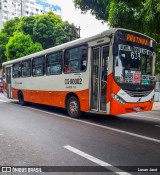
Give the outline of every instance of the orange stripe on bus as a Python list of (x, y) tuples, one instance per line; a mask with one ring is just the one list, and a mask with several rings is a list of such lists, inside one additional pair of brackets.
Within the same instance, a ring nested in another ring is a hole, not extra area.
[[(24, 96), (24, 101), (35, 103), (44, 104), (52, 106), (60, 107), (65, 108), (65, 101), (67, 94), (72, 93), (73, 93), (78, 96), (80, 103), (80, 109), (83, 111), (89, 111), (89, 89), (84, 90), (75, 92), (63, 91), (52, 91), (34, 90), (21, 90)], [(18, 91), (20, 90), (12, 88), (12, 95), (13, 99), (18, 99)]]

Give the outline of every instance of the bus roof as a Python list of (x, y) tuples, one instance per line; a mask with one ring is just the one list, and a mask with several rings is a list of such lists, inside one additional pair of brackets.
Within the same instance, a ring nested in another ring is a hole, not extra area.
[(116, 32), (118, 30), (124, 30), (129, 32), (133, 32), (144, 36), (149, 38), (153, 40), (155, 40), (150, 37), (145, 35), (131, 30), (120, 28), (111, 28), (93, 36), (88, 37), (84, 38), (77, 39), (73, 41), (68, 42), (63, 44), (52, 47), (48, 49), (43, 50), (32, 54), (30, 54), (26, 56), (22, 57), (9, 61), (3, 63), (2, 65), (12, 64), (12, 63), (25, 60), (31, 58), (37, 57), (41, 55), (47, 55), (45, 54), (50, 53), (56, 51), (61, 50), (74, 46), (87, 43), (88, 42), (107, 36), (109, 37), (110, 36)]

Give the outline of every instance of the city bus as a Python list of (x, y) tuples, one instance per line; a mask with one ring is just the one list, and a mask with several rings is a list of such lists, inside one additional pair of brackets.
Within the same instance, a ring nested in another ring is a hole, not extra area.
[(155, 85), (156, 80), (155, 75), (156, 44), (153, 39), (145, 35), (129, 30), (118, 28), (113, 28), (87, 38), (82, 38), (60, 45), (32, 54), (13, 60), (3, 63), (3, 85), (4, 93), (8, 98), (17, 99), (21, 105), (25, 105), (27, 103), (34, 103), (48, 105), (66, 109), (70, 117), (77, 118), (81, 116), (82, 112), (87, 112), (110, 115), (123, 114), (133, 112), (150, 111), (152, 107), (154, 99)]

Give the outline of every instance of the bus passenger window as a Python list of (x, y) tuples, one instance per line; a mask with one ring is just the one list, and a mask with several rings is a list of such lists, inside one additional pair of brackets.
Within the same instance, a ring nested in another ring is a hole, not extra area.
[(64, 62), (65, 68), (64, 66), (64, 71), (65, 73), (70, 72), (76, 72), (85, 71), (87, 66), (87, 60), (88, 48), (85, 44), (84, 46), (81, 46), (67, 50), (65, 51)]
[(81, 57), (81, 71), (85, 71), (87, 67), (87, 60), (88, 48), (86, 46), (82, 46), (81, 49), (81, 54), (82, 52)]
[(14, 65), (13, 63), (12, 73), (12, 77), (15, 78), (21, 77), (21, 63), (15, 63)]
[(48, 75), (57, 74), (61, 74), (62, 70), (62, 52), (56, 52), (58, 53), (53, 53), (49, 55), (47, 55), (46, 62), (46, 74)]
[(31, 75), (31, 60), (26, 60), (28, 61), (23, 61), (22, 64), (22, 76), (25, 77), (30, 77)]
[(45, 71), (44, 70), (45, 61), (44, 60), (44, 56), (40, 56), (42, 57), (34, 58), (32, 61), (32, 72), (33, 76), (40, 76), (44, 75)]

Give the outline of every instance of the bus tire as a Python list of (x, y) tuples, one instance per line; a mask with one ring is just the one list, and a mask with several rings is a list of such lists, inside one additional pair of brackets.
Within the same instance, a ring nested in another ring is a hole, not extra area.
[(18, 95), (19, 104), (23, 106), (25, 105), (24, 97), (22, 92), (19, 92)]
[(68, 98), (67, 103), (67, 113), (68, 113), (70, 117), (75, 118), (80, 118), (82, 113), (80, 109), (80, 103), (77, 97), (76, 96), (72, 96)]

